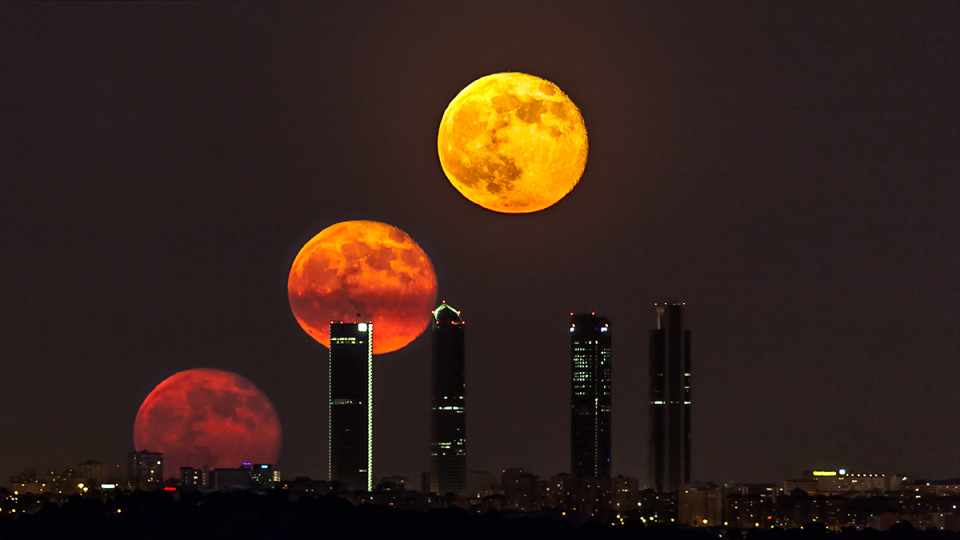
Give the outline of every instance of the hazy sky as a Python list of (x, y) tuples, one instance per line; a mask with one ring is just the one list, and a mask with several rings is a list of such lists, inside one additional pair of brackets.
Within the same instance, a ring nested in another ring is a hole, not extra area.
[[(960, 365), (960, 186), (960, 3), (954, 2), (524, 2), (437, 2), (283, 4), (0, 4), (0, 431), (0, 480), (26, 466), (62, 468), (90, 458), (117, 464), (131, 450), (134, 415), (151, 388), (176, 371), (203, 366), (231, 370), (255, 382), (274, 402), (284, 427), (283, 474), (324, 477), (326, 464), (326, 350), (303, 332), (289, 310), (285, 280), (302, 243), (336, 221), (367, 218), (397, 225), (421, 244), (436, 265), (441, 297), (462, 311), (467, 324), (468, 467), (474, 471), (523, 466), (545, 476), (569, 469), (569, 312), (593, 311), (610, 318), (613, 335), (613, 472), (646, 477), (647, 334), (655, 322), (653, 301), (685, 301), (693, 338), (693, 477), (704, 480), (775, 481), (820, 466), (941, 478), (959, 476), (960, 410), (956, 405)], [(445, 179), (436, 154), (437, 126), (447, 103), (472, 80), (499, 71), (525, 71), (553, 81), (580, 106), (590, 137), (589, 159), (581, 183), (555, 207), (529, 215), (498, 215), (466, 201)], [(375, 474), (415, 476), (428, 468), (429, 340), (423, 336), (405, 349), (376, 358)]]

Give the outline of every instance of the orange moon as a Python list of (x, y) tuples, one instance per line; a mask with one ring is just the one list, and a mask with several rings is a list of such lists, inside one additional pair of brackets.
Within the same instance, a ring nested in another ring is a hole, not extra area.
[(304, 245), (293, 262), (288, 279), (288, 297), (293, 314), (304, 331), (323, 345), (329, 347), (329, 325), (331, 321), (369, 321), (373, 323), (373, 354), (395, 352), (418, 337), (428, 325), (437, 295), (437, 281), (433, 266), (428, 256), (412, 238), (397, 227), (374, 221), (345, 221), (324, 229)]
[(527, 213), (542, 210), (556, 203), (576, 186), (585, 168), (588, 148), (586, 128), (579, 109), (554, 83), (538, 77), (522, 73), (497, 73), (480, 78), (463, 89), (451, 102), (443, 114), (438, 135), (438, 151), (442, 169), (453, 186), (469, 200), (487, 209), (503, 213)]
[(134, 445), (137, 451), (163, 452), (164, 458), (164, 472), (166, 477), (178, 477), (180, 466), (194, 467), (227, 468), (239, 467), (242, 462), (276, 464), (280, 454), (282, 439), (282, 428), (273, 404), (257, 386), (246, 378), (228, 371), (204, 368), (178, 372), (163, 381), (146, 397), (137, 413), (134, 426)]

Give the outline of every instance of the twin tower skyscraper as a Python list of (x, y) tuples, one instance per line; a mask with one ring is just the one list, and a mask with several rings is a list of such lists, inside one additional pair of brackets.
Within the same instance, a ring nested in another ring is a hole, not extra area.
[[(328, 369), (329, 404), (328, 409), (328, 479), (339, 482), (342, 489), (372, 491), (374, 487), (373, 464), (373, 324), (369, 322), (331, 322), (330, 327), (330, 341)], [(465, 383), (464, 323), (458, 311), (444, 302), (432, 312), (432, 371), (431, 456), (430, 491), (437, 493), (464, 493), (466, 470)]]
[[(674, 492), (690, 481), (690, 446), (691, 386), (690, 335), (686, 325), (683, 303), (656, 303), (655, 307), (657, 323), (649, 335), (649, 449), (648, 486), (659, 492)], [(571, 314), (571, 473), (577, 477), (607, 478), (611, 473), (611, 396), (612, 392), (611, 331), (608, 320), (595, 314)]]
[[(690, 480), (690, 426), (691, 394), (690, 332), (686, 327), (683, 303), (657, 303), (655, 307), (658, 322), (649, 335), (649, 486), (660, 492), (675, 492)], [(374, 487), (373, 464), (373, 324), (369, 322), (332, 322), (330, 328), (328, 435), (328, 478), (339, 482), (344, 489), (371, 491)], [(595, 314), (571, 314), (571, 473), (577, 477), (605, 478), (611, 475), (611, 436), (612, 386), (611, 329), (608, 320)], [(465, 373), (464, 324), (460, 312), (444, 302), (433, 311), (432, 329), (431, 426), (429, 490), (436, 493), (464, 494), (466, 479)]]

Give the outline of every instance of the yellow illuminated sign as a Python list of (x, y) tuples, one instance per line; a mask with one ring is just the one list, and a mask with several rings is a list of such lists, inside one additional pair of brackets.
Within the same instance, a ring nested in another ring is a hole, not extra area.
[(814, 470), (816, 471), (812, 471), (813, 476), (835, 476), (837, 475), (837, 471), (818, 471)]

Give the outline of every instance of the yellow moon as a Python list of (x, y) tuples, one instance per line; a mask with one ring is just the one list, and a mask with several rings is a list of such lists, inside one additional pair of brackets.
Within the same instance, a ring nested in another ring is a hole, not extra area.
[(576, 186), (585, 168), (588, 148), (586, 128), (581, 113), (574, 103), (553, 82), (525, 73), (497, 73), (480, 78), (463, 89), (451, 102), (443, 114), (438, 134), (438, 150), (441, 166), (452, 185), (469, 200), (487, 209), (504, 213), (527, 213), (542, 210), (556, 203)]

